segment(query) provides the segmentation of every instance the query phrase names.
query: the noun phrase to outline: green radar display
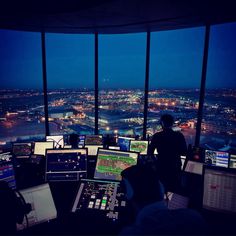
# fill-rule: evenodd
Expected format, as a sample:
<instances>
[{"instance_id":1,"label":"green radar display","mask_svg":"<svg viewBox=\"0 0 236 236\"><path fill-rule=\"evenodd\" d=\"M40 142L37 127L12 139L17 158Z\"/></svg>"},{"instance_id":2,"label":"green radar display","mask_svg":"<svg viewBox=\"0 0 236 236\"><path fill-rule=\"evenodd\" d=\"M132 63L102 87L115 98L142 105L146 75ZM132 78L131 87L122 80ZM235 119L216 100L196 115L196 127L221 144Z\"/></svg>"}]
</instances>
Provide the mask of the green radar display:
<instances>
[{"instance_id":1,"label":"green radar display","mask_svg":"<svg viewBox=\"0 0 236 236\"><path fill-rule=\"evenodd\" d=\"M148 145L148 141L141 141L131 140L130 145L130 151L138 152L142 155L147 155Z\"/></svg>"},{"instance_id":2,"label":"green radar display","mask_svg":"<svg viewBox=\"0 0 236 236\"><path fill-rule=\"evenodd\" d=\"M125 169L133 165L137 164L138 155L140 154L133 152L127 152L115 150L99 149L97 157L97 161L95 171L94 178L98 179L111 180L121 180L121 176L120 173Z\"/></svg>"}]
</instances>

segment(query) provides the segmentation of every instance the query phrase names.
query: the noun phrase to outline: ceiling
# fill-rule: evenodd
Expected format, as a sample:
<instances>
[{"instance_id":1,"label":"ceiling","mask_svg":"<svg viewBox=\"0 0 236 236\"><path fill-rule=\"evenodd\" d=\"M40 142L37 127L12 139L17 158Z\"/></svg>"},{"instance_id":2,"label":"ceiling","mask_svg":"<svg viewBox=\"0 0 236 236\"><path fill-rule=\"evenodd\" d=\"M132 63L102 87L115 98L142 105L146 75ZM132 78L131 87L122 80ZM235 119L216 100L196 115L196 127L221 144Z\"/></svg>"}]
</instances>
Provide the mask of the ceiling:
<instances>
[{"instance_id":1,"label":"ceiling","mask_svg":"<svg viewBox=\"0 0 236 236\"><path fill-rule=\"evenodd\" d=\"M0 28L5 29L10 29L39 32L39 31L63 33L93 33L97 32L101 34L132 33L138 32L155 31L176 29L190 27L202 26L208 24L216 24L236 21L235 1L226 0L217 0L213 1L207 0L46 0L6 0L0 2Z\"/></svg>"}]
</instances>

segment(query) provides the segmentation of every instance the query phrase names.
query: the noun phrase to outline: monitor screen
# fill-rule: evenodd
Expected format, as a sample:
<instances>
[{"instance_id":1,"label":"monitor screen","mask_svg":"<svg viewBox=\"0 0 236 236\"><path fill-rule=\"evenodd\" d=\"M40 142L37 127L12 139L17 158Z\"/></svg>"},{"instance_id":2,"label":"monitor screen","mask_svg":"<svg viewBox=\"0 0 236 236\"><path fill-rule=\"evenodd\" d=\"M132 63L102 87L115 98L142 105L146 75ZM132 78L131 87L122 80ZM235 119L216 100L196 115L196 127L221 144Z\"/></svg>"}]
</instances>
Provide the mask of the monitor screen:
<instances>
[{"instance_id":1,"label":"monitor screen","mask_svg":"<svg viewBox=\"0 0 236 236\"><path fill-rule=\"evenodd\" d=\"M192 161L188 161L184 170L186 172L192 173L195 174L202 175L203 171L203 163Z\"/></svg>"},{"instance_id":2,"label":"monitor screen","mask_svg":"<svg viewBox=\"0 0 236 236\"><path fill-rule=\"evenodd\" d=\"M3 162L8 162L12 160L12 156L11 152L2 152L4 153L0 153L0 163Z\"/></svg>"},{"instance_id":3,"label":"monitor screen","mask_svg":"<svg viewBox=\"0 0 236 236\"><path fill-rule=\"evenodd\" d=\"M85 145L103 145L103 139L102 135L86 135L85 141Z\"/></svg>"},{"instance_id":4,"label":"monitor screen","mask_svg":"<svg viewBox=\"0 0 236 236\"><path fill-rule=\"evenodd\" d=\"M120 150L120 147L118 146L109 146L108 149L116 150Z\"/></svg>"},{"instance_id":5,"label":"monitor screen","mask_svg":"<svg viewBox=\"0 0 236 236\"><path fill-rule=\"evenodd\" d=\"M229 167L230 168L236 168L236 155L231 154L230 156Z\"/></svg>"},{"instance_id":6,"label":"monitor screen","mask_svg":"<svg viewBox=\"0 0 236 236\"><path fill-rule=\"evenodd\" d=\"M26 203L30 203L32 208L32 210L28 215L27 213L29 227L40 223L46 222L50 220L54 219L57 217L57 213L56 209L49 185L47 183L41 185L26 189L22 190L20 190L20 192L24 198ZM24 220L22 224L17 224L17 230L21 230L27 227L27 223L25 218L24 216Z\"/></svg>"},{"instance_id":7,"label":"monitor screen","mask_svg":"<svg viewBox=\"0 0 236 236\"><path fill-rule=\"evenodd\" d=\"M54 148L63 148L64 146L64 140L63 135L57 135L53 136L46 136L46 141L53 141L54 143Z\"/></svg>"},{"instance_id":8,"label":"monitor screen","mask_svg":"<svg viewBox=\"0 0 236 236\"><path fill-rule=\"evenodd\" d=\"M216 168L206 166L205 169L204 178L203 201L203 208L215 211L224 212L236 212L236 206L235 202L236 192L236 172L231 169L222 168L214 169Z\"/></svg>"},{"instance_id":9,"label":"monitor screen","mask_svg":"<svg viewBox=\"0 0 236 236\"><path fill-rule=\"evenodd\" d=\"M14 143L13 146L13 151L12 149L13 155L15 155L17 157L25 158L29 158L30 154L31 156L32 148L32 144L30 143Z\"/></svg>"},{"instance_id":10,"label":"monitor screen","mask_svg":"<svg viewBox=\"0 0 236 236\"><path fill-rule=\"evenodd\" d=\"M148 141L141 141L131 140L130 143L130 151L137 152L141 153L139 154L142 155L147 155L148 147Z\"/></svg>"},{"instance_id":11,"label":"monitor screen","mask_svg":"<svg viewBox=\"0 0 236 236\"><path fill-rule=\"evenodd\" d=\"M80 147L84 147L85 143L85 140L86 136L84 135L79 135L79 139L78 146Z\"/></svg>"},{"instance_id":12,"label":"monitor screen","mask_svg":"<svg viewBox=\"0 0 236 236\"><path fill-rule=\"evenodd\" d=\"M49 142L50 141L46 142L35 142L34 149L34 155L41 155L45 156L46 154L46 149L53 149L54 145L54 142Z\"/></svg>"},{"instance_id":13,"label":"monitor screen","mask_svg":"<svg viewBox=\"0 0 236 236\"><path fill-rule=\"evenodd\" d=\"M121 180L121 174L120 176L121 171L133 165L137 164L138 155L140 154L133 152L124 152L116 150L100 149L98 150L97 161L95 171L94 178L100 179L113 180Z\"/></svg>"},{"instance_id":14,"label":"monitor screen","mask_svg":"<svg viewBox=\"0 0 236 236\"><path fill-rule=\"evenodd\" d=\"M72 208L72 212L91 211L89 212L98 211L101 213L101 217L104 213L104 217L110 219L114 221L119 219L119 215L122 208L126 206L125 194L121 192L120 183L116 182L112 182L97 180L93 180L85 179L81 181L80 186L78 191Z\"/></svg>"},{"instance_id":15,"label":"monitor screen","mask_svg":"<svg viewBox=\"0 0 236 236\"><path fill-rule=\"evenodd\" d=\"M189 198L185 196L171 192L167 192L166 197L167 195L167 199L168 209L172 209L171 210L175 209L188 208L189 200Z\"/></svg>"},{"instance_id":16,"label":"monitor screen","mask_svg":"<svg viewBox=\"0 0 236 236\"><path fill-rule=\"evenodd\" d=\"M13 164L12 164L9 162L1 162L0 165L0 181L4 181L7 182L10 188L15 189L16 187L15 175L14 171Z\"/></svg>"},{"instance_id":17,"label":"monitor screen","mask_svg":"<svg viewBox=\"0 0 236 236\"><path fill-rule=\"evenodd\" d=\"M181 160L181 169L183 170L186 159L186 156L180 156Z\"/></svg>"},{"instance_id":18,"label":"monitor screen","mask_svg":"<svg viewBox=\"0 0 236 236\"><path fill-rule=\"evenodd\" d=\"M229 153L221 151L205 150L205 162L210 165L224 167L228 167L229 155Z\"/></svg>"},{"instance_id":19,"label":"monitor screen","mask_svg":"<svg viewBox=\"0 0 236 236\"><path fill-rule=\"evenodd\" d=\"M130 140L135 140L134 138L124 137L120 137L122 136L118 137L118 139L117 143L120 148L120 150L125 151L129 151L130 145Z\"/></svg>"},{"instance_id":20,"label":"monitor screen","mask_svg":"<svg viewBox=\"0 0 236 236\"><path fill-rule=\"evenodd\" d=\"M91 156L97 156L98 147L99 148L103 148L103 146L101 145L85 145L85 148L89 149L88 150L88 155Z\"/></svg>"},{"instance_id":21,"label":"monitor screen","mask_svg":"<svg viewBox=\"0 0 236 236\"><path fill-rule=\"evenodd\" d=\"M87 149L85 148L81 148L83 149L77 148L79 149L62 149L52 150L48 149L46 153L46 179L50 181L75 181L87 177Z\"/></svg>"}]
</instances>

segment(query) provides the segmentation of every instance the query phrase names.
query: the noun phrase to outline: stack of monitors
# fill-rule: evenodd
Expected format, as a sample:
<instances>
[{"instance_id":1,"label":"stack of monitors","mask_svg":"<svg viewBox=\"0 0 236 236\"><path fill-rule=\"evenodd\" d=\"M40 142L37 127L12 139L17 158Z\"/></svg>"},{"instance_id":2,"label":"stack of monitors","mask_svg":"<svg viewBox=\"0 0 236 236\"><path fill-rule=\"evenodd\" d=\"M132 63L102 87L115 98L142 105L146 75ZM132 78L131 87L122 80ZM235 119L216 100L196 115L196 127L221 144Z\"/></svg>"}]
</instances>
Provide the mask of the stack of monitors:
<instances>
[{"instance_id":1,"label":"stack of monitors","mask_svg":"<svg viewBox=\"0 0 236 236\"><path fill-rule=\"evenodd\" d=\"M138 140L140 141L134 140L130 140L130 151L137 152L139 152L141 156L142 155L147 155L148 149L148 141L144 141Z\"/></svg>"},{"instance_id":2,"label":"stack of monitors","mask_svg":"<svg viewBox=\"0 0 236 236\"><path fill-rule=\"evenodd\" d=\"M234 169L229 169L220 167L206 166L205 165L204 174L204 178L203 201L203 208L210 210L221 212L234 213L236 213L236 172Z\"/></svg>"},{"instance_id":3,"label":"stack of monitors","mask_svg":"<svg viewBox=\"0 0 236 236\"><path fill-rule=\"evenodd\" d=\"M120 150L125 151L129 151L130 147L130 140L135 140L134 138L124 137L120 137L122 136L118 137L118 139L117 143L120 148Z\"/></svg>"},{"instance_id":4,"label":"stack of monitors","mask_svg":"<svg viewBox=\"0 0 236 236\"><path fill-rule=\"evenodd\" d=\"M32 144L27 142L28 143L14 143L13 146L13 151L12 149L13 155L17 158L29 158L32 152Z\"/></svg>"},{"instance_id":5,"label":"stack of monitors","mask_svg":"<svg viewBox=\"0 0 236 236\"><path fill-rule=\"evenodd\" d=\"M54 142L54 148L63 148L64 146L64 140L63 135L55 135L53 136L46 136L46 141Z\"/></svg>"},{"instance_id":6,"label":"stack of monitors","mask_svg":"<svg viewBox=\"0 0 236 236\"><path fill-rule=\"evenodd\" d=\"M139 155L139 153L135 152L127 152L115 150L101 149L98 150L97 160L94 177L95 179L99 179L115 181L120 181L121 179L121 172L125 169L129 167L137 164L137 160Z\"/></svg>"},{"instance_id":7,"label":"stack of monitors","mask_svg":"<svg viewBox=\"0 0 236 236\"><path fill-rule=\"evenodd\" d=\"M49 181L76 181L87 177L87 149L85 148L79 148L77 149L59 149L51 150L47 149L46 158L46 180Z\"/></svg>"},{"instance_id":8,"label":"stack of monitors","mask_svg":"<svg viewBox=\"0 0 236 236\"><path fill-rule=\"evenodd\" d=\"M229 154L228 152L218 151L209 150L205 150L205 162L210 165L215 166L226 167L227 169L228 165L229 159Z\"/></svg>"},{"instance_id":9,"label":"stack of monitors","mask_svg":"<svg viewBox=\"0 0 236 236\"><path fill-rule=\"evenodd\" d=\"M29 214L27 214L28 223L26 220L25 216L22 224L17 224L17 230L21 230L34 225L49 221L50 220L55 219L57 216L57 212L49 185L50 184L44 184L30 188L25 189L20 191L26 202L27 203L31 204L32 209Z\"/></svg>"},{"instance_id":10,"label":"stack of monitors","mask_svg":"<svg viewBox=\"0 0 236 236\"><path fill-rule=\"evenodd\" d=\"M229 168L236 168L236 154L231 154L230 157L229 164Z\"/></svg>"},{"instance_id":11,"label":"stack of monitors","mask_svg":"<svg viewBox=\"0 0 236 236\"><path fill-rule=\"evenodd\" d=\"M47 142L35 142L34 147L34 155L37 155L46 156L46 149L53 149L54 147L54 142L50 141L52 142L49 141Z\"/></svg>"},{"instance_id":12,"label":"stack of monitors","mask_svg":"<svg viewBox=\"0 0 236 236\"><path fill-rule=\"evenodd\" d=\"M86 135L85 140L85 145L103 145L103 139L102 135Z\"/></svg>"},{"instance_id":13,"label":"stack of monitors","mask_svg":"<svg viewBox=\"0 0 236 236\"><path fill-rule=\"evenodd\" d=\"M0 162L0 181L4 181L8 183L9 187L13 189L16 189L16 185L15 176L13 165L11 162Z\"/></svg>"}]
</instances>

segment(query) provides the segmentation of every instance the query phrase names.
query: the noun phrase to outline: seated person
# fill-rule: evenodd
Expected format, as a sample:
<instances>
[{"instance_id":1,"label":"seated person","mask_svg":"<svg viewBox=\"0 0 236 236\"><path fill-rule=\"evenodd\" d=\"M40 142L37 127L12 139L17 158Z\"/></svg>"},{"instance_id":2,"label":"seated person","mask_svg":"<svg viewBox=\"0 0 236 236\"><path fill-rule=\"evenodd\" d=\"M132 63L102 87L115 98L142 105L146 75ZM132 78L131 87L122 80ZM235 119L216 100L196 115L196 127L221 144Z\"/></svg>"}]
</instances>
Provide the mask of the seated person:
<instances>
[{"instance_id":1,"label":"seated person","mask_svg":"<svg viewBox=\"0 0 236 236\"><path fill-rule=\"evenodd\" d=\"M201 215L196 211L189 209L178 209L172 210L168 209L165 201L164 200L164 189L155 172L150 167L140 166L135 165L126 169L121 173L126 192L127 199L132 206L136 216L135 222L130 226L126 227L121 231L120 235L140 235L175 234L203 234L206 230L206 225Z\"/></svg>"}]
</instances>

